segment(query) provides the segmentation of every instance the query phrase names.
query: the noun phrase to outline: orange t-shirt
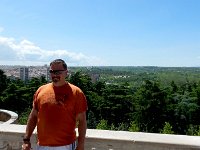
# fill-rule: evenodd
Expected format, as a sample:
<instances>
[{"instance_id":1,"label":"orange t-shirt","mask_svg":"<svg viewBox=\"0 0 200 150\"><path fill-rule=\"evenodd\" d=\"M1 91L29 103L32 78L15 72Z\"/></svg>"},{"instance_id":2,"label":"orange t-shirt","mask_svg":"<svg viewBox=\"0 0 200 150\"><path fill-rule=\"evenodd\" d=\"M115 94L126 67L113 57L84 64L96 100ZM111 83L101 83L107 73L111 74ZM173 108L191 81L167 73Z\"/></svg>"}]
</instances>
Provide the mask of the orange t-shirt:
<instances>
[{"instance_id":1,"label":"orange t-shirt","mask_svg":"<svg viewBox=\"0 0 200 150\"><path fill-rule=\"evenodd\" d=\"M50 83L40 87L36 92L34 96L33 106L37 111L38 109L37 131L38 137L38 144L42 146L60 146L67 145L73 143L76 139L76 134L75 130L76 126L76 118L77 114L84 112L87 110L87 103L86 98L82 91L77 87L69 83L67 83L63 86L59 87L55 87L52 83Z\"/></svg>"}]
</instances>

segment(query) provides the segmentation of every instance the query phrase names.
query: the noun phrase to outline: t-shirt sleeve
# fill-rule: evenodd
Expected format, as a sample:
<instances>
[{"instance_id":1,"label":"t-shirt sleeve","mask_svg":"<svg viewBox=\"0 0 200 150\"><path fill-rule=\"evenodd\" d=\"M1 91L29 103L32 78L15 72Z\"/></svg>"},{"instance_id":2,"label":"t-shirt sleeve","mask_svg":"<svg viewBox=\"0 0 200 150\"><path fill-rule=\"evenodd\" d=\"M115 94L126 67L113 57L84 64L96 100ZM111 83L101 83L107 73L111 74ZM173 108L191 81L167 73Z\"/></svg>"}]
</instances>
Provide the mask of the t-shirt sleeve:
<instances>
[{"instance_id":1,"label":"t-shirt sleeve","mask_svg":"<svg viewBox=\"0 0 200 150\"><path fill-rule=\"evenodd\" d=\"M39 91L41 90L41 86L35 93L33 97L33 108L37 110L38 112L39 108L38 97Z\"/></svg>"},{"instance_id":2,"label":"t-shirt sleeve","mask_svg":"<svg viewBox=\"0 0 200 150\"><path fill-rule=\"evenodd\" d=\"M76 108L76 115L83 112L87 111L87 102L86 97L82 91L79 91L77 95Z\"/></svg>"}]
</instances>

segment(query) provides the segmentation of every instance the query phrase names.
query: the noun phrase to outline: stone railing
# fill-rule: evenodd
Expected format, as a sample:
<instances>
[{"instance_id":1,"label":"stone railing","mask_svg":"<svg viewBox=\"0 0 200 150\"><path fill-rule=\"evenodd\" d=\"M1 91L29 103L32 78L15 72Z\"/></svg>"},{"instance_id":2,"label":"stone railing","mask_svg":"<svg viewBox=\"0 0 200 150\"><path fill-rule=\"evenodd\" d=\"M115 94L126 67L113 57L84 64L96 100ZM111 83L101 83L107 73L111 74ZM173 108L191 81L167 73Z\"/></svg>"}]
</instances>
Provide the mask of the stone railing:
<instances>
[{"instance_id":1,"label":"stone railing","mask_svg":"<svg viewBox=\"0 0 200 150\"><path fill-rule=\"evenodd\" d=\"M2 109L0 109L0 123L3 124L16 124L17 122L18 116L15 112Z\"/></svg>"},{"instance_id":2,"label":"stone railing","mask_svg":"<svg viewBox=\"0 0 200 150\"><path fill-rule=\"evenodd\" d=\"M118 131L102 130L88 129L86 135L86 139L85 150L200 150L200 137L198 136L175 135L160 134L148 133L136 132ZM20 150L21 148L23 134L24 136L26 125L5 124L0 124L0 150ZM32 138L31 136L31 141L33 150L35 150L37 138L36 139L37 133L35 129Z\"/></svg>"}]
</instances>

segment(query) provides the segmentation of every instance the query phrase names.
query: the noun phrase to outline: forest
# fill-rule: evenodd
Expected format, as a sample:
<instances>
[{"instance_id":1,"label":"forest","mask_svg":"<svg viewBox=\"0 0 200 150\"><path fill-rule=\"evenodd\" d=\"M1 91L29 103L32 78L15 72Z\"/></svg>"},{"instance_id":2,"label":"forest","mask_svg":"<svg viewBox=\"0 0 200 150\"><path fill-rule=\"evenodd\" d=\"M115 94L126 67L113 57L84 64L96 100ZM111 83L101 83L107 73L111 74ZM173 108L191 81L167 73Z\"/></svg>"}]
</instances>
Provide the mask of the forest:
<instances>
[{"instance_id":1,"label":"forest","mask_svg":"<svg viewBox=\"0 0 200 150\"><path fill-rule=\"evenodd\" d=\"M70 74L66 80L81 88L85 94L88 102L87 121L88 128L93 129L116 130L121 130L135 132L142 132L161 133L172 134L193 135L200 136L200 67L156 67L152 66L146 67L118 66L112 66L102 67L98 67L69 67ZM32 106L33 96L38 87L48 82L43 76L31 79L25 83L20 80L12 80L7 77L1 69L0 72L0 109L6 109L16 112L19 116L19 123L25 125ZM99 76L94 82L91 77L95 75Z\"/></svg>"}]
</instances>

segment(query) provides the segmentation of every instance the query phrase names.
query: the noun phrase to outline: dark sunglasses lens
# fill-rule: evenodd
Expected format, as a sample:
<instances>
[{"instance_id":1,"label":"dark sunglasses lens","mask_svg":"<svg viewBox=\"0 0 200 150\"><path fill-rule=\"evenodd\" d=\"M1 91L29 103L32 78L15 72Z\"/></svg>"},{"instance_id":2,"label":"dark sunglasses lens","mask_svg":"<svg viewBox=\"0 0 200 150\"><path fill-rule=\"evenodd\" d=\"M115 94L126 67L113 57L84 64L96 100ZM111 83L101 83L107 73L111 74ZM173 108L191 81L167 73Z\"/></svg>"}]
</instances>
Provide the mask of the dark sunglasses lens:
<instances>
[{"instance_id":1,"label":"dark sunglasses lens","mask_svg":"<svg viewBox=\"0 0 200 150\"><path fill-rule=\"evenodd\" d=\"M52 74L58 75L62 73L60 72L65 70L50 70L48 71Z\"/></svg>"},{"instance_id":2,"label":"dark sunglasses lens","mask_svg":"<svg viewBox=\"0 0 200 150\"><path fill-rule=\"evenodd\" d=\"M61 74L61 72L59 71L54 71L54 74L57 75Z\"/></svg>"}]
</instances>

